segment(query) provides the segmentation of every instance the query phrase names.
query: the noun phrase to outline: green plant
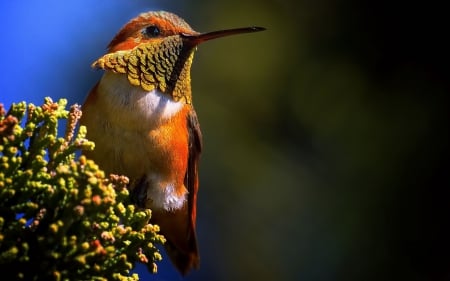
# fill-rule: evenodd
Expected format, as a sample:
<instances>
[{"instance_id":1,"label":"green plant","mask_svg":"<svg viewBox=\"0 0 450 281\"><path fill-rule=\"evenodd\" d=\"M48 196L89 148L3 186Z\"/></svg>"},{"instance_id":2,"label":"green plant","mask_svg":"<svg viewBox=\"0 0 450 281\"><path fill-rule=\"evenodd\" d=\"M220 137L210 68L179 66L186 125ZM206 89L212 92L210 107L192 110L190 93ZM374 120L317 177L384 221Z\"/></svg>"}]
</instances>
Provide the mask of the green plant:
<instances>
[{"instance_id":1,"label":"green plant","mask_svg":"<svg viewBox=\"0 0 450 281\"><path fill-rule=\"evenodd\" d=\"M56 103L47 97L42 106L35 106L24 102L12 105L7 113L0 103L0 272L7 272L10 277L16 280L139 280L139 275L129 273L136 262L145 263L151 272L156 273L157 269L156 262L162 259L155 245L164 243L164 237L159 234L159 227L148 223L152 211L138 209L130 202L127 187L128 180L125 176L112 175L107 178L97 165L83 156L77 156L78 151L94 149L94 144L85 139L86 129L82 125L76 133L77 124L82 112L77 105L72 106L68 112L65 108L68 101L61 99ZM57 137L59 123L63 119L67 119L65 137Z\"/></svg>"}]
</instances>

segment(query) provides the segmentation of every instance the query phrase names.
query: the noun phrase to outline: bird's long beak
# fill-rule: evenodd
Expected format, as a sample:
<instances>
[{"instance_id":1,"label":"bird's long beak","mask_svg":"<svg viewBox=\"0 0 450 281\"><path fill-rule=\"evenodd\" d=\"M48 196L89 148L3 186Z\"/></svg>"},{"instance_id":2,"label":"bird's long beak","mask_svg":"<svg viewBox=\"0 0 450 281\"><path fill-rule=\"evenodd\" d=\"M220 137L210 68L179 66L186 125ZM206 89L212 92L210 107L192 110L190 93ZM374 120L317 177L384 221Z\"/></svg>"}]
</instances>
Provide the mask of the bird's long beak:
<instances>
[{"instance_id":1,"label":"bird's long beak","mask_svg":"<svg viewBox=\"0 0 450 281\"><path fill-rule=\"evenodd\" d=\"M244 28L239 28L222 30L205 33L196 34L190 35L192 34L182 34L181 36L192 45L197 45L206 41L222 37L239 34L263 31L266 29L262 27L242 27Z\"/></svg>"}]
</instances>

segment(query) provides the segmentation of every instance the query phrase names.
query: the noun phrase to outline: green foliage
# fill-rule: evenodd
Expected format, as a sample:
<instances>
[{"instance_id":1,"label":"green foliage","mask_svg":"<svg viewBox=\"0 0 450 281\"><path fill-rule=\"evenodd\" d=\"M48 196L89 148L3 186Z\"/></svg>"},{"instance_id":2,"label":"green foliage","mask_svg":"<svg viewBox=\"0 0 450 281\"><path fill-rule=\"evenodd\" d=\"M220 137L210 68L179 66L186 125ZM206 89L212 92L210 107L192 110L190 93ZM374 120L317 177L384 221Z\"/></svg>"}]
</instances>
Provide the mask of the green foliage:
<instances>
[{"instance_id":1,"label":"green foliage","mask_svg":"<svg viewBox=\"0 0 450 281\"><path fill-rule=\"evenodd\" d=\"M76 134L75 129L82 112L76 104L69 111L65 110L67 101L63 99L56 103L47 98L42 106L27 105L23 102L12 106L7 114L0 103L0 272L7 272L10 277L16 280L139 280L139 275L129 273L136 262L145 263L151 272L156 273L156 262L162 259L155 245L164 243L164 238L159 233L159 226L147 224L151 214L150 210L138 210L129 200L126 177L113 175L107 178L95 163L82 156L77 158L75 153L80 150L93 149L94 144L85 139L86 129L82 125ZM64 138L57 136L58 125L61 119L67 119L67 128Z\"/></svg>"}]
</instances>

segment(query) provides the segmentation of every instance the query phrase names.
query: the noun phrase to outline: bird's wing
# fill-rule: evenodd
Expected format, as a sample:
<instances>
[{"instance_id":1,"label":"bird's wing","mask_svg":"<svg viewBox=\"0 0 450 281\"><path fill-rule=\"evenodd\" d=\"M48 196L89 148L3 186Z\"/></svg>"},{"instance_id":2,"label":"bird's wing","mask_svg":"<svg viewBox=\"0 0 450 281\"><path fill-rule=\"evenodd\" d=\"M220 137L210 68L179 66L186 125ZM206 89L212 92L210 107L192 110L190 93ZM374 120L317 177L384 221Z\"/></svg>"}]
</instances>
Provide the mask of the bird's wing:
<instances>
[{"instance_id":1,"label":"bird's wing","mask_svg":"<svg viewBox=\"0 0 450 281\"><path fill-rule=\"evenodd\" d=\"M198 187L199 183L198 178L198 172L199 158L202 148L202 136L197 116L194 110L191 110L188 116L188 121L189 147L188 166L185 177L185 185L188 190L188 212L190 216L190 222L193 229L195 229L196 208Z\"/></svg>"}]
</instances>

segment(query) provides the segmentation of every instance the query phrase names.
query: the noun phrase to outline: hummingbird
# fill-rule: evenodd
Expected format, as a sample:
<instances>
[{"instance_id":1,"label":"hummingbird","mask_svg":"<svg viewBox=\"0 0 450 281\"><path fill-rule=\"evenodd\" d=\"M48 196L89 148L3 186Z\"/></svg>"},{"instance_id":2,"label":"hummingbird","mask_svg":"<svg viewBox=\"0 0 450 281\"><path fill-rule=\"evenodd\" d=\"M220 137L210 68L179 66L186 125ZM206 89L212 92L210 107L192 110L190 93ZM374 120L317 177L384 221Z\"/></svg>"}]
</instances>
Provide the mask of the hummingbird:
<instances>
[{"instance_id":1,"label":"hummingbird","mask_svg":"<svg viewBox=\"0 0 450 281\"><path fill-rule=\"evenodd\" d=\"M191 80L190 70L196 48L199 44L212 39L236 34L263 31L263 27L247 27L222 30L205 33L196 32L180 17L172 13L164 11L152 11L141 14L127 23L115 36L107 47L107 52L93 63L91 67L104 70L104 74L88 95L82 107L81 124L87 127L87 138L95 142L95 150L83 152L88 157L96 162L105 172L125 175L130 179L129 186L130 194L137 206L152 209L151 222L160 226L161 233L166 237L165 249L176 269L183 275L199 267L199 254L196 235L196 207L197 203L199 159L202 148L202 135L197 116L192 103Z\"/></svg>"}]
</instances>

